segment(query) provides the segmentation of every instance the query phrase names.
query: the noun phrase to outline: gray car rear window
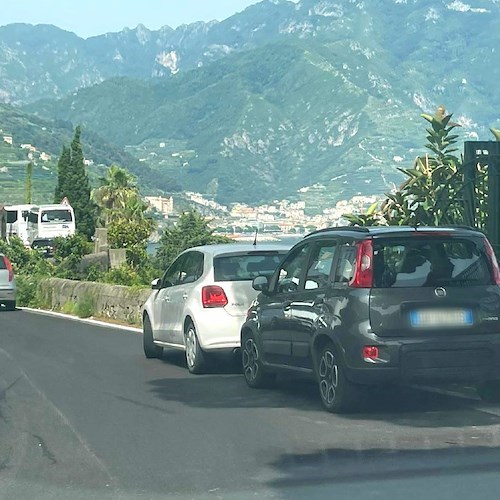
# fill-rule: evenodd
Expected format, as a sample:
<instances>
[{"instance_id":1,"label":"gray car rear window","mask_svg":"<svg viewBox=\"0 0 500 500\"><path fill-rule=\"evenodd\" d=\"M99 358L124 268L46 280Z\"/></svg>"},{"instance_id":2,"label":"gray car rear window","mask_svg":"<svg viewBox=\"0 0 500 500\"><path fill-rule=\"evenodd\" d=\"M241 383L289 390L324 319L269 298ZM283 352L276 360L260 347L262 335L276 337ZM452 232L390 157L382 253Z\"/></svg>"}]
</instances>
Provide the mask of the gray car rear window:
<instances>
[{"instance_id":1,"label":"gray car rear window","mask_svg":"<svg viewBox=\"0 0 500 500\"><path fill-rule=\"evenodd\" d=\"M374 244L374 286L380 288L398 287L453 286L462 287L488 285L492 283L492 275L488 258L481 239L461 239L441 237L421 238L413 237L409 239L397 239L377 240Z\"/></svg>"},{"instance_id":2,"label":"gray car rear window","mask_svg":"<svg viewBox=\"0 0 500 500\"><path fill-rule=\"evenodd\" d=\"M271 276L282 260L283 256L286 252L268 253L256 253L216 257L214 260L214 277L215 281L250 281L257 276L262 275Z\"/></svg>"},{"instance_id":3,"label":"gray car rear window","mask_svg":"<svg viewBox=\"0 0 500 500\"><path fill-rule=\"evenodd\" d=\"M0 255L0 270L4 270L6 269L6 265L4 259L2 255Z\"/></svg>"}]
</instances>

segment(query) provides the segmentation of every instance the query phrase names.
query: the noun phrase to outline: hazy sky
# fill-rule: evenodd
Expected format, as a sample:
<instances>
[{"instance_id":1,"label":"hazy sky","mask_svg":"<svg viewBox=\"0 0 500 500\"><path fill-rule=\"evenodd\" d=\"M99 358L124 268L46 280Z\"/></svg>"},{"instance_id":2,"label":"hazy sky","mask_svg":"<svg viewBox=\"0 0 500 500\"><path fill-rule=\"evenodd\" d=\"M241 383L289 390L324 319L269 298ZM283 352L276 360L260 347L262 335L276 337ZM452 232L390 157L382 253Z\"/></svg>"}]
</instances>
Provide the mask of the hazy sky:
<instances>
[{"instance_id":1,"label":"hazy sky","mask_svg":"<svg viewBox=\"0 0 500 500\"><path fill-rule=\"evenodd\" d=\"M197 21L222 20L252 4L258 3L259 0L79 0L15 0L10 2L2 0L3 5L0 9L0 25L21 22L34 24L47 23L74 32L80 36L87 37L111 31L119 31L125 27L133 28L140 23L151 29L157 29L165 24L175 28L181 24Z\"/></svg>"}]
</instances>

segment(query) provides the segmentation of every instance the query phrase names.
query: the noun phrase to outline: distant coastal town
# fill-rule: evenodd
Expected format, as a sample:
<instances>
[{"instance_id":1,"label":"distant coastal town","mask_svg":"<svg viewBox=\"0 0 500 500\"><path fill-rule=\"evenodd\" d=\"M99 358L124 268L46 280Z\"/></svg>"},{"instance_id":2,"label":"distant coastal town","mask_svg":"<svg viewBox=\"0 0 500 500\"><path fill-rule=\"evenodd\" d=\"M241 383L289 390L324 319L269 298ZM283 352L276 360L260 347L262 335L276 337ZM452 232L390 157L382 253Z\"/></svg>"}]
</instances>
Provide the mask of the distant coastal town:
<instances>
[{"instance_id":1,"label":"distant coastal town","mask_svg":"<svg viewBox=\"0 0 500 500\"><path fill-rule=\"evenodd\" d=\"M318 229L346 224L345 214L365 212L368 207L380 199L376 196L355 196L347 200L339 200L333 207L323 209L321 213L313 215L308 214L307 205L305 201L292 202L288 200L275 201L271 203L255 206L251 206L244 203L235 203L229 206L222 205L205 197L201 193L189 192L184 195L189 205L204 214L214 231L242 241L251 241L254 234L258 229L260 241L273 241L283 237L303 234ZM179 211L175 205L174 197L148 196L144 198L158 216L160 227L175 224Z\"/></svg>"}]
</instances>

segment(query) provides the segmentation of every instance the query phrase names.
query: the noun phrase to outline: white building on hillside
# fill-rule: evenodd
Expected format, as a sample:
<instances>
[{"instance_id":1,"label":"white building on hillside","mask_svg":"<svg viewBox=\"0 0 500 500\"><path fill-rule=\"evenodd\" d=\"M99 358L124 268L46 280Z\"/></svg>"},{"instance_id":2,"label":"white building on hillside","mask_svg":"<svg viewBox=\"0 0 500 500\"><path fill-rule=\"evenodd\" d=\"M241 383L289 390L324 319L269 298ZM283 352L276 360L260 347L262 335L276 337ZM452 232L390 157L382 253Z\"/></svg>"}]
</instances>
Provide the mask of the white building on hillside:
<instances>
[{"instance_id":1,"label":"white building on hillside","mask_svg":"<svg viewBox=\"0 0 500 500\"><path fill-rule=\"evenodd\" d=\"M145 200L153 207L164 215L167 216L173 213L174 209L174 202L173 197L166 198L159 196L157 197L145 197Z\"/></svg>"}]
</instances>

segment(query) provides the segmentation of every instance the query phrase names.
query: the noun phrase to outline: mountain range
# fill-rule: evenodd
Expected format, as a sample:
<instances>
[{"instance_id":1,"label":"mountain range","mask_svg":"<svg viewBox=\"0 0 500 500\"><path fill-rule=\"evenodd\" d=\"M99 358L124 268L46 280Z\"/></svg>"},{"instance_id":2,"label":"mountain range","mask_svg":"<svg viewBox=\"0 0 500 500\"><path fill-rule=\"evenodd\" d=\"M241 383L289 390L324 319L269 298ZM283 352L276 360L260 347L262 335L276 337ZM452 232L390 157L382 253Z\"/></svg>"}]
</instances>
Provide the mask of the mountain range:
<instances>
[{"instance_id":1,"label":"mountain range","mask_svg":"<svg viewBox=\"0 0 500 500\"><path fill-rule=\"evenodd\" d=\"M487 128L499 125L498 86L500 79L500 0L471 0L471 4L456 0L300 0L265 0L222 22L200 23L151 31L142 26L85 40L52 26L9 25L0 28L0 100L22 107L24 113L35 113L42 119L76 123L135 158L134 172L149 190L159 187L146 179L148 170L171 186L173 178L182 188L207 193L224 203L237 201L258 202L285 197L307 199L308 203L322 205L357 194L380 194L399 182L398 166L409 166L416 155L424 152L425 124L419 117L420 112L432 112L442 102L462 126L461 139L489 139Z\"/></svg>"}]
</instances>

